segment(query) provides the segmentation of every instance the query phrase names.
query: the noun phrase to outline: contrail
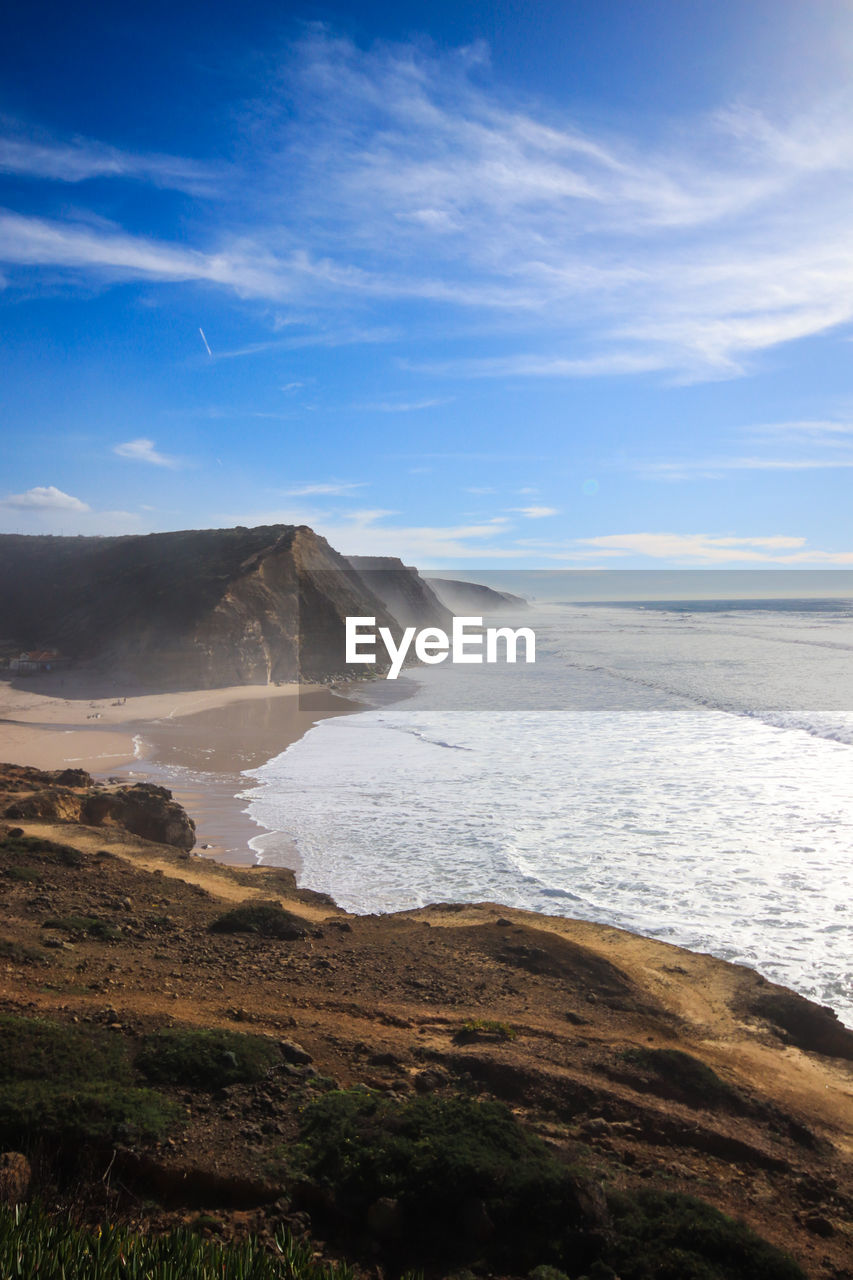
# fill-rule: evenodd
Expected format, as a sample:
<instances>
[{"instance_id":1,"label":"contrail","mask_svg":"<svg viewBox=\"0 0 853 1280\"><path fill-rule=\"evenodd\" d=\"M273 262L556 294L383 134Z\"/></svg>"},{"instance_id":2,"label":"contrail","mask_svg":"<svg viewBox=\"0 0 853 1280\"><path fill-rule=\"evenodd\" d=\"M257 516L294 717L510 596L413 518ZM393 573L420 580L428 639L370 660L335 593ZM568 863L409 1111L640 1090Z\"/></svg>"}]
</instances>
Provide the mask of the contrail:
<instances>
[{"instance_id":1,"label":"contrail","mask_svg":"<svg viewBox=\"0 0 853 1280\"><path fill-rule=\"evenodd\" d=\"M199 332L205 347L210 358L212 358L212 352L203 330L200 326L199 328Z\"/></svg>"}]
</instances>

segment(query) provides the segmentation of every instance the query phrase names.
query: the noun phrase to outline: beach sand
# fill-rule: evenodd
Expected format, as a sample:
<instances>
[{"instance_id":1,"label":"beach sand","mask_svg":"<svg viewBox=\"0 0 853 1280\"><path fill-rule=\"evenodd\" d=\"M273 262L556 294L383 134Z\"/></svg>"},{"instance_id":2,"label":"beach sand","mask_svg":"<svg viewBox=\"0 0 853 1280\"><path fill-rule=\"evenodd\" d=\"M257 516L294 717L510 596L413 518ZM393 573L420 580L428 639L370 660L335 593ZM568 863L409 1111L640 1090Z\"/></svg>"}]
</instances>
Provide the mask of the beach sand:
<instances>
[{"instance_id":1,"label":"beach sand","mask_svg":"<svg viewBox=\"0 0 853 1280\"><path fill-rule=\"evenodd\" d=\"M93 678L67 673L14 682L0 681L0 761L29 765L44 769L85 768L97 778L115 777L130 782L146 780L168 785L196 822L199 848L219 860L250 865L256 858L247 841L263 831L243 813L244 803L234 797L250 784L241 771L261 765L299 739L314 724L327 716L356 712L365 708L326 687L292 684L277 686L237 686L218 689L157 693L121 688ZM298 870L298 857L293 847L291 867Z\"/></svg>"}]
</instances>

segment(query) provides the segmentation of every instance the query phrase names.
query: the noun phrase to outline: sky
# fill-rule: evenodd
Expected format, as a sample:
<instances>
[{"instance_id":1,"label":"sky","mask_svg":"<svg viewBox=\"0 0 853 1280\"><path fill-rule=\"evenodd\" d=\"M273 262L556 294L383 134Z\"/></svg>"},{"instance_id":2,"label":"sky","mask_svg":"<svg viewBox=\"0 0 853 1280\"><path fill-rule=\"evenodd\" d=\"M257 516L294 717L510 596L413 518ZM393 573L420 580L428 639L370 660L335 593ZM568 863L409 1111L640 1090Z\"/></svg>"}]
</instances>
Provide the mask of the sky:
<instances>
[{"instance_id":1,"label":"sky","mask_svg":"<svg viewBox=\"0 0 853 1280\"><path fill-rule=\"evenodd\" d=\"M341 3L31 3L8 10L0 54L0 532L104 535L276 523L308 524L345 554L396 554L422 567L807 569L853 567L853 0L450 0Z\"/></svg>"}]
</instances>

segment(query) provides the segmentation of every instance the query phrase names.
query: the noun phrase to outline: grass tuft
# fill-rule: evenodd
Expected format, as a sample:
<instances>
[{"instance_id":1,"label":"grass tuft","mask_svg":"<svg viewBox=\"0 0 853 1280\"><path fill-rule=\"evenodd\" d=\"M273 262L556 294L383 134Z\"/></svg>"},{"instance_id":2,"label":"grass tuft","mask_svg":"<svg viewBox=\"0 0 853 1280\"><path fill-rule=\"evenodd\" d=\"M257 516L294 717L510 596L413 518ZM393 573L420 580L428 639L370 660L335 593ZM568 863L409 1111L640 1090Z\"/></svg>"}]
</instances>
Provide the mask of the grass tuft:
<instances>
[{"instance_id":1,"label":"grass tuft","mask_svg":"<svg viewBox=\"0 0 853 1280\"><path fill-rule=\"evenodd\" d=\"M486 1019L471 1019L462 1024L453 1038L460 1043L467 1043L479 1041L511 1041L517 1039L517 1033L514 1028L504 1022Z\"/></svg>"},{"instance_id":2,"label":"grass tuft","mask_svg":"<svg viewBox=\"0 0 853 1280\"><path fill-rule=\"evenodd\" d=\"M349 1267L333 1266L316 1261L310 1244L296 1241L286 1231L279 1231L268 1249L254 1238L226 1244L206 1239L191 1229L153 1237L111 1226L90 1230L77 1227L66 1219L50 1217L36 1206L0 1208L0 1276L23 1280L36 1276L41 1280L168 1280L276 1280L355 1280Z\"/></svg>"}]
</instances>

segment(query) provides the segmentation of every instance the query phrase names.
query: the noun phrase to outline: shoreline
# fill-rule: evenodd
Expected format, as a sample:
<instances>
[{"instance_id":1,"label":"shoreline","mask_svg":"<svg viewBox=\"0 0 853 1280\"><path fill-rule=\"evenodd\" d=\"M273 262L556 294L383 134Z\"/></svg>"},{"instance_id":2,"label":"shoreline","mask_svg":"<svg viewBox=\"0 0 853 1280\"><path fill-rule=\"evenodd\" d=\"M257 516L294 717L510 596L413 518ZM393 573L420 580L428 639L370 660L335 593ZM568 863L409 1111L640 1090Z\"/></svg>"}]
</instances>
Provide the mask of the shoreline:
<instances>
[{"instance_id":1,"label":"shoreline","mask_svg":"<svg viewBox=\"0 0 853 1280\"><path fill-rule=\"evenodd\" d=\"M242 772L258 767L283 752L323 718L365 710L365 705L347 697L345 687L299 684L230 686L217 689L152 693L103 678L61 674L20 682L0 681L0 760L45 769L82 768L100 780L149 781L168 786L197 824L197 851L211 858L238 866L252 865L254 858L247 842L265 831L246 815L237 794L249 785ZM292 869L299 867L294 845ZM180 780L181 770L187 772L186 786Z\"/></svg>"},{"instance_id":2,"label":"shoreline","mask_svg":"<svg viewBox=\"0 0 853 1280\"><path fill-rule=\"evenodd\" d=\"M360 713L379 703L404 699L414 691L406 680L389 689L386 682L343 682L338 685L289 684L229 686L215 689L154 692L103 676L66 672L14 681L0 680L0 760L44 769L83 768L100 781L150 782L168 787L197 825L195 854L236 867L254 866L258 858L248 841L275 833L287 868L298 874L301 864L295 842L287 846L287 834L272 832L251 820L239 795L253 784L243 775L283 753L324 718ZM348 695L371 688L369 703Z\"/></svg>"},{"instance_id":3,"label":"shoreline","mask_svg":"<svg viewBox=\"0 0 853 1280\"><path fill-rule=\"evenodd\" d=\"M356 714L366 708L343 694L322 686L303 686L283 697L230 700L222 705L140 725L138 733L144 744L143 756L112 774L128 782L148 781L168 787L196 823L197 843L194 852L229 866L253 866L258 858L248 841L272 833L249 817L241 794L254 784L244 775L283 753L321 720L334 716ZM280 843L287 855L286 868L298 873L300 867L298 851L292 841L288 849L286 833L280 833Z\"/></svg>"}]
</instances>

